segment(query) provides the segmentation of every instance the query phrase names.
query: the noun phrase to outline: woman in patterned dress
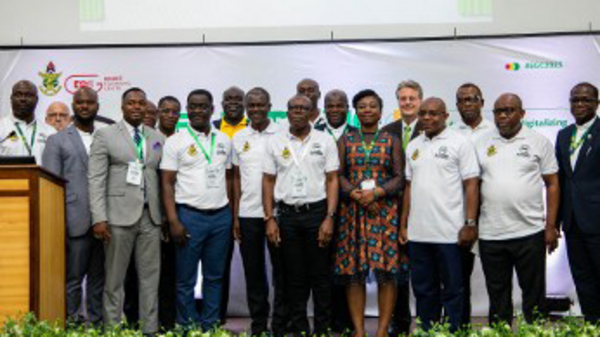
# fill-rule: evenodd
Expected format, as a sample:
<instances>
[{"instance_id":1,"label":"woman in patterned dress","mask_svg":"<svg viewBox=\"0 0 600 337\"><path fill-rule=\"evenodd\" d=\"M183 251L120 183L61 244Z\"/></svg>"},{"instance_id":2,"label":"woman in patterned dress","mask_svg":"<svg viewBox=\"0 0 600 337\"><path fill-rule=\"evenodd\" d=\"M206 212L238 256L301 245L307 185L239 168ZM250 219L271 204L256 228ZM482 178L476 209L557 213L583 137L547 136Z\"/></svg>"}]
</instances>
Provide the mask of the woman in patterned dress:
<instances>
[{"instance_id":1,"label":"woman in patterned dress","mask_svg":"<svg viewBox=\"0 0 600 337\"><path fill-rule=\"evenodd\" d=\"M356 336L364 336L364 314L366 298L365 283L374 278L378 284L379 318L377 336L386 336L388 327L396 299L396 285L402 274L400 262L398 198L403 184L404 158L399 139L390 133L379 131L378 126L382 111L382 100L373 90L362 90L353 99L353 105L361 125L360 130L347 133L338 142L340 157L340 183L342 194L340 205L340 217L336 251L335 278L338 283L345 284L349 308Z\"/></svg>"}]
</instances>

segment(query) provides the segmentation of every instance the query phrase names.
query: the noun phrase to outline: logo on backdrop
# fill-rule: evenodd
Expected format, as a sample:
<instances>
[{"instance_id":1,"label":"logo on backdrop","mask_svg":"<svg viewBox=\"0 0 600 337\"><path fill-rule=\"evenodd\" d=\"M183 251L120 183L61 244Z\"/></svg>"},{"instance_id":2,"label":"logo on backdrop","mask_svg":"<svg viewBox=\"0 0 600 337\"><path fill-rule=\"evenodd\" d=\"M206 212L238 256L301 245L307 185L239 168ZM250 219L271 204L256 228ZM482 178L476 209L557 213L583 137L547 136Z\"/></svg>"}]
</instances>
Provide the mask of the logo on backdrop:
<instances>
[{"instance_id":1,"label":"logo on backdrop","mask_svg":"<svg viewBox=\"0 0 600 337\"><path fill-rule=\"evenodd\" d=\"M56 73L56 69L54 64L51 60L46 67L46 72L38 72L38 74L42 79L42 84L38 88L44 95L49 96L53 96L57 94L61 91L62 87L59 81L63 73Z\"/></svg>"},{"instance_id":2,"label":"logo on backdrop","mask_svg":"<svg viewBox=\"0 0 600 337\"><path fill-rule=\"evenodd\" d=\"M522 69L525 70L542 70L559 69L564 67L563 61L544 61L542 62L529 62L522 64L518 62L507 63L504 67L508 71L518 71Z\"/></svg>"},{"instance_id":3,"label":"logo on backdrop","mask_svg":"<svg viewBox=\"0 0 600 337\"><path fill-rule=\"evenodd\" d=\"M105 76L97 74L74 74L67 77L64 82L64 85L67 92L74 94L76 90L82 87L90 87L98 92L103 91L117 91L119 92L131 87L131 82L124 79L122 75L117 75Z\"/></svg>"}]
</instances>

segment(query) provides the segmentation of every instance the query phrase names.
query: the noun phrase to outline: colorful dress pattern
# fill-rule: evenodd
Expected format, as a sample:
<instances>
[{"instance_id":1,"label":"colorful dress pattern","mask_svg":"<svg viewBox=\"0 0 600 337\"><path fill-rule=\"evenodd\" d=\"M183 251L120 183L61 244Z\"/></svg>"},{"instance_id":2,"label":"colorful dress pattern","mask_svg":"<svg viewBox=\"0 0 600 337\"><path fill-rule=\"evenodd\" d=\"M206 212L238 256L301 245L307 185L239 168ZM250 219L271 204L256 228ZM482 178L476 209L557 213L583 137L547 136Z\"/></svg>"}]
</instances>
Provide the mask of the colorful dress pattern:
<instances>
[{"instance_id":1,"label":"colorful dress pattern","mask_svg":"<svg viewBox=\"0 0 600 337\"><path fill-rule=\"evenodd\" d=\"M399 218L398 209L399 191L402 180L402 169L398 169L397 164L393 161L398 160L399 155L395 157L393 151L393 136L386 132L381 132L373 145L370 157L370 165L367 165L365 152L360 133L358 131L348 133L339 140L345 148L341 174L343 195L340 205L339 218L335 255L336 260L334 273L337 283L365 283L371 271L379 284L391 281L397 282L401 277L399 234ZM386 192L386 196L377 202L380 209L378 213L373 214L348 197L350 190L344 190L344 183L349 183L352 189L367 179L374 179L377 186L383 187Z\"/></svg>"}]
</instances>

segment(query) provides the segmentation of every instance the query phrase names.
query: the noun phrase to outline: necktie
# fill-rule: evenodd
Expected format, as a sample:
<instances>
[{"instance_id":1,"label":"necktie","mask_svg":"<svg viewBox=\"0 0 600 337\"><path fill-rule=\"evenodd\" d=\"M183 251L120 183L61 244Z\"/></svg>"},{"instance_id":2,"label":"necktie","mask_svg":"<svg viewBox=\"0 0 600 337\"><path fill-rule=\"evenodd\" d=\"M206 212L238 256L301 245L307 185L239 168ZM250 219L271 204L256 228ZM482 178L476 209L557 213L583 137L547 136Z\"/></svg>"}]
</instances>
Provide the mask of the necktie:
<instances>
[{"instance_id":1,"label":"necktie","mask_svg":"<svg viewBox=\"0 0 600 337\"><path fill-rule=\"evenodd\" d=\"M406 150L406 148L409 142L411 137L411 133L412 129L411 126L408 125L404 127L403 134L402 144L403 150Z\"/></svg>"},{"instance_id":2,"label":"necktie","mask_svg":"<svg viewBox=\"0 0 600 337\"><path fill-rule=\"evenodd\" d=\"M140 145L142 140L139 128L137 127L135 127L134 130L134 136L133 138L136 145L137 146L139 146Z\"/></svg>"}]
</instances>

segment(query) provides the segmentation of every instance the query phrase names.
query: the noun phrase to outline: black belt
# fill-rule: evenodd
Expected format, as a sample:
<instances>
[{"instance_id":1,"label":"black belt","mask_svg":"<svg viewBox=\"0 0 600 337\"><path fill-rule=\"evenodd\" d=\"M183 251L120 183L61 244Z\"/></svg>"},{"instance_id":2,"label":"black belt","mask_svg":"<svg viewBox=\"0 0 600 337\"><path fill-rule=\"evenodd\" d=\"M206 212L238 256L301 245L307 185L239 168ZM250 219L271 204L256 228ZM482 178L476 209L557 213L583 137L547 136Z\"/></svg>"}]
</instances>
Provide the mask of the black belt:
<instances>
[{"instance_id":1,"label":"black belt","mask_svg":"<svg viewBox=\"0 0 600 337\"><path fill-rule=\"evenodd\" d=\"M278 207L279 213L301 213L309 211L312 209L316 209L326 207L327 203L326 199L311 203L299 204L293 205L282 202L278 202Z\"/></svg>"},{"instance_id":2,"label":"black belt","mask_svg":"<svg viewBox=\"0 0 600 337\"><path fill-rule=\"evenodd\" d=\"M189 210L201 213L201 214L210 216L220 212L229 207L229 203L224 206L216 209L200 209L184 204L177 204L177 207L181 207Z\"/></svg>"}]
</instances>

